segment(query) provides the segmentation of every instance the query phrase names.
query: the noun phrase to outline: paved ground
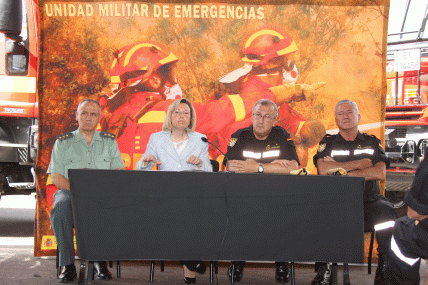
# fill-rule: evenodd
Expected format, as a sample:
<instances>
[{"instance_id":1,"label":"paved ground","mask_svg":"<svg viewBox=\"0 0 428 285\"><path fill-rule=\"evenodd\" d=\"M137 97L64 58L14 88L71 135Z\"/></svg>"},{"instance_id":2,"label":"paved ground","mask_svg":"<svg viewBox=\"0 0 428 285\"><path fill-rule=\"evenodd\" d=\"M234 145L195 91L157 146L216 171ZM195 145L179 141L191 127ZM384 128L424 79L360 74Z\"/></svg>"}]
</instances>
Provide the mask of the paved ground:
<instances>
[{"instance_id":1,"label":"paved ground","mask_svg":"<svg viewBox=\"0 0 428 285\"><path fill-rule=\"evenodd\" d=\"M55 264L55 259L51 258L39 258L33 257L33 249L31 245L26 245L9 247L4 245L0 245L0 284L8 285L11 284L42 284L57 284ZM182 268L177 262L167 262L165 266L165 272L160 272L160 262L156 263L155 269L154 282L150 283L149 278L150 267L149 262L123 261L121 264L121 278L115 277L116 271L115 263L111 271L114 275L114 279L110 281L99 281L95 280L93 284L107 284L111 285L118 284L183 284L182 277L183 277ZM236 284L276 284L274 280L274 263L247 263L244 272L244 277L242 281ZM374 265L372 275L367 275L367 265L363 266L350 265L350 270L351 284L365 285L373 284L374 274L376 265ZM308 264L297 264L296 269L296 284L310 284L310 282L315 275L313 266ZM227 267L230 263L219 263L219 272L215 279L214 284L230 284L226 277ZM209 275L208 270L205 274L197 276L197 284L210 284ZM422 280L421 284L425 284L426 264L424 260L421 268ZM342 271L339 266L338 284L342 284ZM76 266L80 262L76 261Z\"/></svg>"},{"instance_id":2,"label":"paved ground","mask_svg":"<svg viewBox=\"0 0 428 285\"><path fill-rule=\"evenodd\" d=\"M33 257L33 246L34 242L33 231L35 201L33 195L28 197L3 197L0 201L0 285L18 284L33 285L57 284L55 264L55 259L51 257L47 258ZM121 267L122 278L116 278L115 264L111 271L115 278L110 281L94 281L94 284L106 284L111 285L120 284L183 284L183 275L182 268L178 262L166 262L165 272L160 272L160 262L156 262L154 282L149 283L150 262L137 261L123 261ZM236 284L276 284L274 280L274 263L246 263L243 280ZM377 264L373 264L372 275L367 275L367 265L350 265L351 285L372 285ZM296 264L296 285L309 284L315 275L313 264ZM228 263L219 263L219 271L214 280L214 284L230 284L226 276ZM208 271L203 275L197 275L197 284L210 284ZM427 269L426 262L422 260L421 273L422 277L421 284L426 284L426 275ZM338 284L342 284L342 268L339 267ZM77 259L76 267L81 263Z\"/></svg>"}]
</instances>

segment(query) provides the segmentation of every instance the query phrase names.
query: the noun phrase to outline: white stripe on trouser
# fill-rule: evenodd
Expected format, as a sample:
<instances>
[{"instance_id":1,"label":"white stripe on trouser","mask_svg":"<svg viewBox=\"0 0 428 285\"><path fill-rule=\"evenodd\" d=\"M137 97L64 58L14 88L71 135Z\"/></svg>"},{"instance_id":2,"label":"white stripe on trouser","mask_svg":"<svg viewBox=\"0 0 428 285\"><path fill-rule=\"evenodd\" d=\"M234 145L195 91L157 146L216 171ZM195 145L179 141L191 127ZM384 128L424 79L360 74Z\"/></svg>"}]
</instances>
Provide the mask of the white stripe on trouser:
<instances>
[{"instance_id":1,"label":"white stripe on trouser","mask_svg":"<svg viewBox=\"0 0 428 285\"><path fill-rule=\"evenodd\" d=\"M407 257L402 254L394 238L394 236L392 236L391 241L391 248L392 250L399 259L408 264L411 266L412 266L420 260L420 258L415 258L417 259Z\"/></svg>"},{"instance_id":2,"label":"white stripe on trouser","mask_svg":"<svg viewBox=\"0 0 428 285\"><path fill-rule=\"evenodd\" d=\"M386 222L378 224L377 223L374 227L376 232L377 231L378 231L394 227L395 223L395 221L387 221L389 222Z\"/></svg>"}]
</instances>

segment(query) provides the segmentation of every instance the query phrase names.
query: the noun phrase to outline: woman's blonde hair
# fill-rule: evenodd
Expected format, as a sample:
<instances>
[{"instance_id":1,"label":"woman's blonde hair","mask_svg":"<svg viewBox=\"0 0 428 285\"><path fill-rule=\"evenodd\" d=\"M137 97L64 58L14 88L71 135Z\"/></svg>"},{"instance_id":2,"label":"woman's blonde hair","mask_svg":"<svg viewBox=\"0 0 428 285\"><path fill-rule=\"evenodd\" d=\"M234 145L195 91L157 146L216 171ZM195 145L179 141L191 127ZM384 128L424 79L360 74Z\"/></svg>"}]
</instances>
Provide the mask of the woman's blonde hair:
<instances>
[{"instance_id":1,"label":"woman's blonde hair","mask_svg":"<svg viewBox=\"0 0 428 285\"><path fill-rule=\"evenodd\" d=\"M190 109L190 115L191 115L189 127L186 129L190 132L194 132L196 125L196 116L194 108L190 101L184 98L174 101L168 108L165 120L163 124L163 131L172 131L172 122L171 124L172 116L173 112L176 110L179 105L179 104L183 103L188 105Z\"/></svg>"}]
</instances>

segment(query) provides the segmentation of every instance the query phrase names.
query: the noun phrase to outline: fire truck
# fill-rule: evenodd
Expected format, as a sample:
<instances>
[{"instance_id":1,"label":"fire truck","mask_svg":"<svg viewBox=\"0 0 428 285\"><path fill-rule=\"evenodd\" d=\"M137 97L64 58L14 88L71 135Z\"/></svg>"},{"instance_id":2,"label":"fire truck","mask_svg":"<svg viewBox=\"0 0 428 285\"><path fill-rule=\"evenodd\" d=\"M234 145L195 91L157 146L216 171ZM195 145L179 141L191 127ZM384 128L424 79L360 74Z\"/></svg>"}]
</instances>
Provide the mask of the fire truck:
<instances>
[{"instance_id":1,"label":"fire truck","mask_svg":"<svg viewBox=\"0 0 428 285\"><path fill-rule=\"evenodd\" d=\"M403 200L413 181L416 168L425 155L425 151L428 144L428 38L424 37L424 32L427 20L428 1L413 1L409 0L406 2L402 1L404 15L401 21L395 21L400 23L399 30L388 34L388 44L386 72L387 76L387 90L385 124L385 151L391 162L390 167L387 171L385 190L386 195L399 211L402 216L407 210ZM411 26L410 20L417 26ZM425 9L420 9L422 4ZM391 18L389 22L392 25Z\"/></svg>"},{"instance_id":2,"label":"fire truck","mask_svg":"<svg viewBox=\"0 0 428 285\"><path fill-rule=\"evenodd\" d=\"M36 0L0 0L0 106L0 195L5 194L28 194L36 191L35 166L37 155L38 120L37 90L36 83L38 56L38 9Z\"/></svg>"}]
</instances>

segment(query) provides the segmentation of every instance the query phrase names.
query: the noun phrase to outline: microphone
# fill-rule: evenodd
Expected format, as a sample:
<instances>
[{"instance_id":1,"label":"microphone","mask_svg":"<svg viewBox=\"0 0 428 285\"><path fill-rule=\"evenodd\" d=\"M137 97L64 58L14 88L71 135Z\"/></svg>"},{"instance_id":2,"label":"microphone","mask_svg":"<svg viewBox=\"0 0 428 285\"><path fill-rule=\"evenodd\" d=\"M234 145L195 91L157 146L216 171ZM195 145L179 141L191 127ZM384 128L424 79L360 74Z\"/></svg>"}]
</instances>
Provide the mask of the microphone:
<instances>
[{"instance_id":1,"label":"microphone","mask_svg":"<svg viewBox=\"0 0 428 285\"><path fill-rule=\"evenodd\" d=\"M226 171L229 172L230 172L229 169L229 160L226 155L221 149L220 151L220 148L211 142L205 137L201 137L201 139L202 141L212 145L213 146L226 158Z\"/></svg>"}]
</instances>

